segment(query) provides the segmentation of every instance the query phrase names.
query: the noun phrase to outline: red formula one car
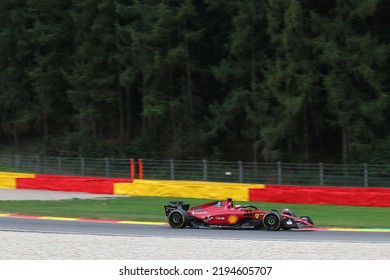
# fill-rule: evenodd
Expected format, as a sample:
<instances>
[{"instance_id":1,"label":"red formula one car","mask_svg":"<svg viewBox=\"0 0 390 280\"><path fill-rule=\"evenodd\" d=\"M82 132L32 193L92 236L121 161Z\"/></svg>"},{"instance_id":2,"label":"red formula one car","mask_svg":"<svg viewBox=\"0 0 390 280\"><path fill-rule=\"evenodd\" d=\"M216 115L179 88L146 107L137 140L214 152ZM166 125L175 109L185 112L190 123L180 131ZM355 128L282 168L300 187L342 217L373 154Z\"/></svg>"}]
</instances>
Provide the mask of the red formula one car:
<instances>
[{"instance_id":1,"label":"red formula one car","mask_svg":"<svg viewBox=\"0 0 390 280\"><path fill-rule=\"evenodd\" d=\"M271 231L276 231L281 229L286 230L301 228L313 227L314 224L309 216L301 216L299 219L290 209L285 209L280 212L276 210L267 211L258 209L257 207L250 205L233 205L233 199L229 198L225 201L217 201L199 205L190 208L190 205L179 201L173 202L169 202L169 204L164 206L166 215L170 226L175 229L188 227L195 228L213 228L236 229L265 229Z\"/></svg>"}]
</instances>

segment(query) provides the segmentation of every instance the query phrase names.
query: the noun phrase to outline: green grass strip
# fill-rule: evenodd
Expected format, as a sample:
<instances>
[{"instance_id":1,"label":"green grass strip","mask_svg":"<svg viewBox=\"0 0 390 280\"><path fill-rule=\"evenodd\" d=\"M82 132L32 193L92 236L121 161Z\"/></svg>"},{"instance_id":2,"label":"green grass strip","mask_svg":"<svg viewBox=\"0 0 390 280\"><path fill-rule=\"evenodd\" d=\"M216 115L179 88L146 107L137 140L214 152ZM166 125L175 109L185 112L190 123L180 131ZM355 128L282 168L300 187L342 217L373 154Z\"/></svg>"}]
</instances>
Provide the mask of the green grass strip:
<instances>
[{"instance_id":1,"label":"green grass strip","mask_svg":"<svg viewBox=\"0 0 390 280\"><path fill-rule=\"evenodd\" d=\"M153 221L157 222L166 221L163 205L167 204L170 201L184 201L191 204L192 206L210 201L211 200L199 199L167 198L161 197L118 197L116 198L82 199L78 199L50 201L0 201L0 213L8 213L45 216L78 217L87 218L142 221ZM367 228L390 228L390 207L367 207L323 205L283 204L275 203L249 202L234 202L237 204L250 204L256 206L260 209L267 210L288 208L295 212L297 216L304 215L311 216L316 226L321 227L344 227Z\"/></svg>"}]
</instances>

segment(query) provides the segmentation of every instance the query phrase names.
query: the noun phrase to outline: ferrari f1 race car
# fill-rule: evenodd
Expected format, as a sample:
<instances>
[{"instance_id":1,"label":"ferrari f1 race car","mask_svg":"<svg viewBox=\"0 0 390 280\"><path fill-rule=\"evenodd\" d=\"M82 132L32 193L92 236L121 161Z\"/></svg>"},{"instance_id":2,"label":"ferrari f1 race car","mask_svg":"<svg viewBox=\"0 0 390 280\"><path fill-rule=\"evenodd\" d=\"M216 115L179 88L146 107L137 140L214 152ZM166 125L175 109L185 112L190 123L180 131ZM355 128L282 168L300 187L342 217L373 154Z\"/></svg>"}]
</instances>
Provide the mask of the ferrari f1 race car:
<instances>
[{"instance_id":1,"label":"ferrari f1 race car","mask_svg":"<svg viewBox=\"0 0 390 280\"><path fill-rule=\"evenodd\" d=\"M283 211L273 210L270 211L260 210L256 207L251 205L233 205L233 200L229 198L225 201L216 201L195 206L190 208L190 204L184 204L181 201L169 202L169 204L164 206L169 225L175 229L188 227L195 228L210 228L233 229L265 229L269 231L277 231L281 229L286 230L313 227L313 220L308 216L302 216L298 218L290 209L284 209Z\"/></svg>"}]
</instances>

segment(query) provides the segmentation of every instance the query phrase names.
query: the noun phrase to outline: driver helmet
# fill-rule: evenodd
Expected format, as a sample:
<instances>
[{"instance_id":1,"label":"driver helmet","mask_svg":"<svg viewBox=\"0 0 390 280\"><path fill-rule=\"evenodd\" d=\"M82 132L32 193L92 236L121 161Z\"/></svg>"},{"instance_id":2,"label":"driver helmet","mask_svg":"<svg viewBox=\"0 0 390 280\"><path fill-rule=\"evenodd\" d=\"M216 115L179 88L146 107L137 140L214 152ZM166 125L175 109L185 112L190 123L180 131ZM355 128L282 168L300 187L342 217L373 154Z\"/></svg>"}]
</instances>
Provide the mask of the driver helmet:
<instances>
[{"instance_id":1,"label":"driver helmet","mask_svg":"<svg viewBox=\"0 0 390 280\"><path fill-rule=\"evenodd\" d=\"M286 214L290 216L294 216L293 212L289 209L286 208L281 211L283 212L281 213Z\"/></svg>"}]
</instances>

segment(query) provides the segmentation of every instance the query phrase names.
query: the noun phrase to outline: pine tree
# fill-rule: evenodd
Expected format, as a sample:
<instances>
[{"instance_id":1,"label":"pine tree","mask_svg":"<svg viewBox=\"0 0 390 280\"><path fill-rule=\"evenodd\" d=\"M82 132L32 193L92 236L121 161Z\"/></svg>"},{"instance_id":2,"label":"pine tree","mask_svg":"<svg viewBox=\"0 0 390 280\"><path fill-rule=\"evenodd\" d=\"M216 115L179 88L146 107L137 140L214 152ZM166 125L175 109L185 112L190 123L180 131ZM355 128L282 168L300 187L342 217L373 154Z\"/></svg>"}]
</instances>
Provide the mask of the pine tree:
<instances>
[{"instance_id":1,"label":"pine tree","mask_svg":"<svg viewBox=\"0 0 390 280\"><path fill-rule=\"evenodd\" d=\"M30 90L31 91L29 79L24 66L28 65L31 54L26 36L26 29L30 27L26 14L27 7L25 1L5 0L0 2L0 97L0 136L4 141L5 136L12 136L14 146L19 146L19 136L22 131L29 131L29 124L32 118L30 112L29 104L31 100Z\"/></svg>"},{"instance_id":2,"label":"pine tree","mask_svg":"<svg viewBox=\"0 0 390 280\"><path fill-rule=\"evenodd\" d=\"M195 113L198 102L195 93L196 87L193 76L197 71L195 56L191 53L202 37L202 30L193 24L197 16L196 6L190 0L186 1L135 1L132 5L132 12L135 19L126 28L131 38L131 55L132 65L128 73L139 73L140 81L140 93L142 97L142 114L143 128L140 139L147 150L152 151L163 150L172 157L182 156L186 153L196 152ZM164 144L158 147L158 143Z\"/></svg>"},{"instance_id":3,"label":"pine tree","mask_svg":"<svg viewBox=\"0 0 390 280\"><path fill-rule=\"evenodd\" d=\"M57 128L59 123L64 124L62 121L67 119L66 112L68 110L66 94L67 83L64 76L68 63L67 59L69 55L72 40L70 20L68 14L70 4L70 0L41 0L27 0L27 10L28 18L31 23L30 27L26 29L25 36L28 41L31 57L27 66L27 73L31 82L33 95L31 113L33 118L43 129L43 139L48 141L50 124L53 129Z\"/></svg>"},{"instance_id":4,"label":"pine tree","mask_svg":"<svg viewBox=\"0 0 390 280\"><path fill-rule=\"evenodd\" d=\"M352 157L368 155L373 142L377 138L376 134L384 123L385 119L383 113L388 106L388 92L383 88L384 74L389 56L389 48L384 44L379 42L371 35L368 23L375 13L379 0L367 0L345 1L338 0L331 6L319 13L312 13L312 25L316 27L315 47L321 64L323 85L327 100L326 104L333 126L340 130L342 153L342 162L347 163L355 158Z\"/></svg>"},{"instance_id":5,"label":"pine tree","mask_svg":"<svg viewBox=\"0 0 390 280\"><path fill-rule=\"evenodd\" d=\"M127 1L117 1L115 9L117 16L116 26L117 42L117 49L116 60L118 64L118 78L119 88L121 95L119 106L120 120L119 126L120 128L120 143L124 150L126 143L132 145L131 140L137 137L138 131L136 123L139 123L141 119L140 117L141 109L139 108L141 103L141 95L138 89L140 74L139 68L135 66L134 60L132 56L132 31L131 24L134 19L134 13L132 4Z\"/></svg>"},{"instance_id":6,"label":"pine tree","mask_svg":"<svg viewBox=\"0 0 390 280\"><path fill-rule=\"evenodd\" d=\"M74 46L75 50L72 59L73 66L68 78L71 88L68 92L68 98L77 114L75 116L78 126L76 133L83 145L79 145L80 153L89 153L96 150L102 153L105 152L98 146L103 147L106 136L113 135L117 135L118 131L117 127L118 119L118 108L120 96L117 77L118 73L118 68L116 60L116 48L117 44L115 23L116 17L114 1L110 0L102 0L98 1L90 0L74 0L71 12L73 23L75 27L75 31Z\"/></svg>"},{"instance_id":7,"label":"pine tree","mask_svg":"<svg viewBox=\"0 0 390 280\"><path fill-rule=\"evenodd\" d=\"M215 78L226 88L225 96L220 102L212 104L210 108L213 115L209 120L209 124L210 130L206 134L208 138L218 137L220 135L227 135L228 141L236 144L240 142L246 143L249 142L252 147L253 160L257 162L258 151L262 126L268 107L268 98L260 88L260 84L263 77L262 68L266 53L265 4L261 1L247 0L245 1L235 1L225 5L216 5L219 3L211 2L210 3L214 9L221 9L229 14L234 12L231 16L232 24L229 36L229 41L225 46L227 51L226 58L222 60L218 66L213 67L213 71Z\"/></svg>"},{"instance_id":8,"label":"pine tree","mask_svg":"<svg viewBox=\"0 0 390 280\"><path fill-rule=\"evenodd\" d=\"M317 115L319 111L321 98L318 89L319 80L317 76L316 61L313 50L311 26L307 24L309 15L307 6L304 1L290 0L277 0L275 1L267 1L267 31L270 41L270 51L272 55L268 57L265 66L265 78L262 88L270 97L270 115L262 130L262 140L264 144L263 154L267 160L282 160L280 159L310 161L310 144L315 135L314 130L318 123L319 116ZM304 156L296 158L297 153Z\"/></svg>"}]
</instances>

